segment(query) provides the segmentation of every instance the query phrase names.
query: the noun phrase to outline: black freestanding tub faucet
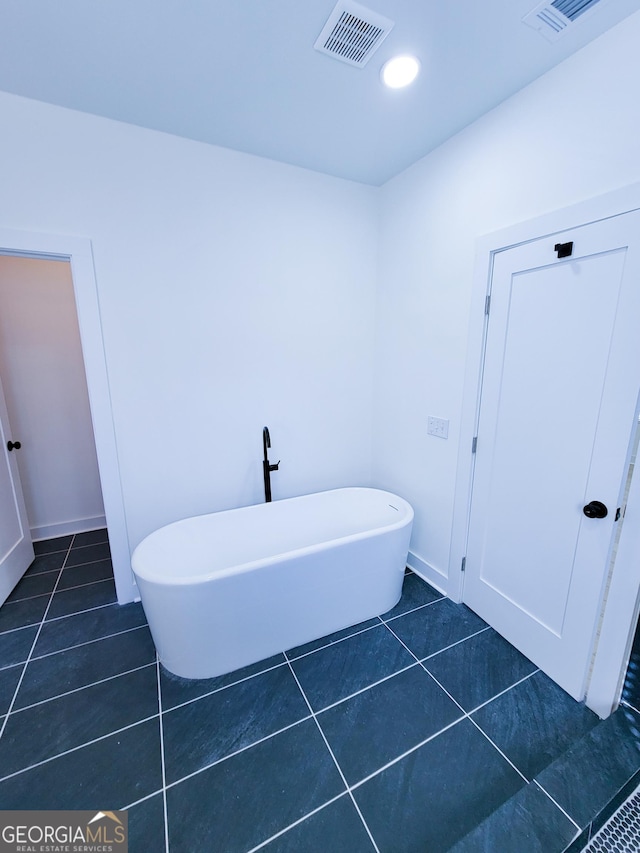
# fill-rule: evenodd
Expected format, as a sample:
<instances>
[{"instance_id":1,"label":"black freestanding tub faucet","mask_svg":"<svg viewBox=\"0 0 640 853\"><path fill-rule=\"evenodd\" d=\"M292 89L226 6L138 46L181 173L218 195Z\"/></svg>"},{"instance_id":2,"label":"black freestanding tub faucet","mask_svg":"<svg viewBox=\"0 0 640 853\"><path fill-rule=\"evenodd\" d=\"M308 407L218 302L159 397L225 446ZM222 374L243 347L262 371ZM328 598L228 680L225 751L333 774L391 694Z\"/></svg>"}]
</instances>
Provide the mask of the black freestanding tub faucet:
<instances>
[{"instance_id":1,"label":"black freestanding tub faucet","mask_svg":"<svg viewBox=\"0 0 640 853\"><path fill-rule=\"evenodd\" d=\"M280 462L274 464L270 464L267 452L267 448L271 448L270 436L268 428L266 425L263 429L263 450L264 452L263 467L265 498L265 502L271 502L272 499L271 492L270 472L278 470Z\"/></svg>"}]
</instances>

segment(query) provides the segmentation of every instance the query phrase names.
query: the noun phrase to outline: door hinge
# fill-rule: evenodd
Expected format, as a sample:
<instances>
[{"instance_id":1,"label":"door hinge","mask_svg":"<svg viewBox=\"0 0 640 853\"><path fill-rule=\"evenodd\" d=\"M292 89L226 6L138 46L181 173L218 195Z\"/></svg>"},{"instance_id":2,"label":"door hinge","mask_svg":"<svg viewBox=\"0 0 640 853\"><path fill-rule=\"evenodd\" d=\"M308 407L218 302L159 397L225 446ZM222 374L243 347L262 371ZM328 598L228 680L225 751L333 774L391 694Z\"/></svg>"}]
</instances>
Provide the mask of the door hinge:
<instances>
[{"instance_id":1,"label":"door hinge","mask_svg":"<svg viewBox=\"0 0 640 853\"><path fill-rule=\"evenodd\" d=\"M477 446L478 438L479 437L475 436L472 441L472 454L475 454L477 450Z\"/></svg>"},{"instance_id":2,"label":"door hinge","mask_svg":"<svg viewBox=\"0 0 640 853\"><path fill-rule=\"evenodd\" d=\"M461 572L464 573L466 568L466 556L462 558L461 567Z\"/></svg>"},{"instance_id":3,"label":"door hinge","mask_svg":"<svg viewBox=\"0 0 640 853\"><path fill-rule=\"evenodd\" d=\"M485 315L489 315L490 310L491 296L492 295L488 295L486 296L485 305Z\"/></svg>"}]
</instances>

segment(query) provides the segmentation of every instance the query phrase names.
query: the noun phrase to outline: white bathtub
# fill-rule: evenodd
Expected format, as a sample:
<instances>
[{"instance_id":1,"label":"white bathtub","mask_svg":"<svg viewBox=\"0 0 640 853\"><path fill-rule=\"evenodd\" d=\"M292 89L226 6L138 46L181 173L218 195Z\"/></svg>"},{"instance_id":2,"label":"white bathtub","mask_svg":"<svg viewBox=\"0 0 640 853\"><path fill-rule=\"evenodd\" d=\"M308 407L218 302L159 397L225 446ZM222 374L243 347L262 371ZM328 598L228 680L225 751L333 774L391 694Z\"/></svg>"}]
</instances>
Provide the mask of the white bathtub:
<instances>
[{"instance_id":1,"label":"white bathtub","mask_svg":"<svg viewBox=\"0 0 640 853\"><path fill-rule=\"evenodd\" d=\"M149 625L162 664L173 674L188 678L207 678L226 673L387 611L399 601L414 512L408 503L390 492L364 488L344 488L176 521L150 534L134 551L132 565Z\"/></svg>"}]
</instances>

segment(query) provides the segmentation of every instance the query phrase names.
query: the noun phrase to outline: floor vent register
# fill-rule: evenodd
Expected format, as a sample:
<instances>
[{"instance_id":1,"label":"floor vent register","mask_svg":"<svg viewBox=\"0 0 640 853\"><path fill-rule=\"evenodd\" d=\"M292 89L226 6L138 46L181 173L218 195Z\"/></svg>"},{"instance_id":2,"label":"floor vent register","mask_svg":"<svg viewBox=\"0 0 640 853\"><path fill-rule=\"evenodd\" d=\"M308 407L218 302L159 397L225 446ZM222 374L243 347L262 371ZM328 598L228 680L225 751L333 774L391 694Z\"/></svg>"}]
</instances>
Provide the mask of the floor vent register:
<instances>
[{"instance_id":1,"label":"floor vent register","mask_svg":"<svg viewBox=\"0 0 640 853\"><path fill-rule=\"evenodd\" d=\"M640 849L640 788L637 788L609 819L585 847L582 853L637 853Z\"/></svg>"}]
</instances>

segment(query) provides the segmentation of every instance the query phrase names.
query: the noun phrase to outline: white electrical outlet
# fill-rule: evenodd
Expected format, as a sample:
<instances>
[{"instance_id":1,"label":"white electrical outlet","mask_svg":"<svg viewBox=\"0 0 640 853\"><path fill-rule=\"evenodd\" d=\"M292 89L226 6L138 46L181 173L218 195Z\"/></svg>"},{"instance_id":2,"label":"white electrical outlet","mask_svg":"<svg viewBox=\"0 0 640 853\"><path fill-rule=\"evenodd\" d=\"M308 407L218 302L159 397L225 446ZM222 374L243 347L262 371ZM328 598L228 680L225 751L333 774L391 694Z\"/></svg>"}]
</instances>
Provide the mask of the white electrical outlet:
<instances>
[{"instance_id":1,"label":"white electrical outlet","mask_svg":"<svg viewBox=\"0 0 640 853\"><path fill-rule=\"evenodd\" d=\"M430 416L428 418L428 434L445 439L448 439L449 420Z\"/></svg>"}]
</instances>

